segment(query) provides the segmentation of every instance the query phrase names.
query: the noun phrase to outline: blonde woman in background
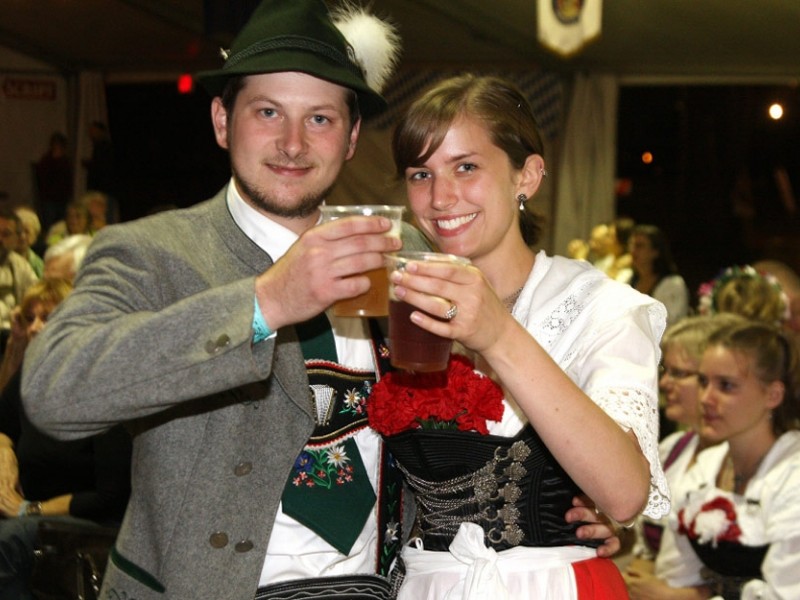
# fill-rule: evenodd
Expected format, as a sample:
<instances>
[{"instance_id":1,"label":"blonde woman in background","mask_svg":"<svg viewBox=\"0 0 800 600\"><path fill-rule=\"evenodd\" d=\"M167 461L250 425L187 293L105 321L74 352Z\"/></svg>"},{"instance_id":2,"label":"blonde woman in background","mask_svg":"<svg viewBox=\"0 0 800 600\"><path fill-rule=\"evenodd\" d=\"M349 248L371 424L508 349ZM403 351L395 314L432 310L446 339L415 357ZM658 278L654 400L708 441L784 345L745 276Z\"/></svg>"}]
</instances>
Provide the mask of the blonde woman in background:
<instances>
[{"instance_id":1,"label":"blonde woman in background","mask_svg":"<svg viewBox=\"0 0 800 600\"><path fill-rule=\"evenodd\" d=\"M706 598L710 596L720 600L786 600L800 598L800 434L797 427L800 414L800 365L797 348L785 332L774 326L744 319L711 335L699 368L702 417L700 435L715 445L701 452L683 480L683 497L677 497L669 520L685 563L686 576L678 584L682 586L680 598Z\"/></svg>"},{"instance_id":2,"label":"blonde woman in background","mask_svg":"<svg viewBox=\"0 0 800 600\"><path fill-rule=\"evenodd\" d=\"M736 322L738 317L729 315L687 317L666 330L661 342L662 354L659 384L665 406L665 417L677 425L680 429L662 440L659 447L661 460L673 500L683 496L682 481L686 472L694 463L697 454L709 445L709 441L699 436L700 420L698 369L708 339L715 332ZM655 598L670 598L674 590L669 584L685 570L685 563L675 543L675 533L667 527L667 517L658 520L642 517L637 521L636 538L633 550L634 559L624 572L631 600L645 600Z\"/></svg>"},{"instance_id":3,"label":"blonde woman in background","mask_svg":"<svg viewBox=\"0 0 800 600\"><path fill-rule=\"evenodd\" d=\"M18 242L16 248L16 252L27 259L37 277L41 279L43 275L44 263L43 258L36 253L33 248L36 244L41 233L41 223L37 214L32 208L25 206L20 206L14 209L14 211L20 219L21 225L21 230L18 236Z\"/></svg>"}]
</instances>

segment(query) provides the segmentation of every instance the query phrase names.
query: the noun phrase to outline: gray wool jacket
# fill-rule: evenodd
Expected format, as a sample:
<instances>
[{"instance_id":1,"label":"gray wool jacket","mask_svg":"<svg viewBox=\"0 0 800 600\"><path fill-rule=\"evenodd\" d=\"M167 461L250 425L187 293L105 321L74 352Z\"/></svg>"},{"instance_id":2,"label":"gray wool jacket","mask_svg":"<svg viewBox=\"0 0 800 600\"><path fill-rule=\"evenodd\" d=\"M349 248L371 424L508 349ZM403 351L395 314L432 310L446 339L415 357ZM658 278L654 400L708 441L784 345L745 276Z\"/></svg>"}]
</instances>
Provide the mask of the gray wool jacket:
<instances>
[{"instance_id":1,"label":"gray wool jacket","mask_svg":"<svg viewBox=\"0 0 800 600\"><path fill-rule=\"evenodd\" d=\"M271 266L272 260L237 227L227 208L224 189L212 199L191 208L156 215L100 230L83 261L74 292L63 302L28 350L23 371L23 401L31 421L56 438L71 439L95 434L123 421L133 434L132 496L104 581L103 598L193 600L197 598L252 600L256 590L276 512L290 469L314 428L303 358L293 327L282 328L276 336L254 346L252 324L255 277ZM404 233L406 249L423 249L426 243L419 232L409 227Z\"/></svg>"}]
</instances>

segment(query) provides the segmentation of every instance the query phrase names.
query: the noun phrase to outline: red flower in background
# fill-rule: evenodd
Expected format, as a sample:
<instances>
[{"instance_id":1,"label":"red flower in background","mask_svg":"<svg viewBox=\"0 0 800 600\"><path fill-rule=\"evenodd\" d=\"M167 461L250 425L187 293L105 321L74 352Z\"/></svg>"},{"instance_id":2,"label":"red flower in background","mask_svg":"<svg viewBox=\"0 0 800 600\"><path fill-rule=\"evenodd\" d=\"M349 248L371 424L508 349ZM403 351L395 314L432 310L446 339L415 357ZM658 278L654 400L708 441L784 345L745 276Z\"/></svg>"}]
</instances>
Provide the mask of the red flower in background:
<instances>
[{"instance_id":1,"label":"red flower in background","mask_svg":"<svg viewBox=\"0 0 800 600\"><path fill-rule=\"evenodd\" d=\"M499 421L503 415L502 391L494 381L475 370L473 364L464 355L452 354L446 371L435 373L411 373L404 371L394 371L384 376L374 385L367 404L367 410L370 426L383 435L389 436L409 429L426 428L457 429L488 434L487 421Z\"/></svg>"},{"instance_id":2,"label":"red flower in background","mask_svg":"<svg viewBox=\"0 0 800 600\"><path fill-rule=\"evenodd\" d=\"M737 516L734 504L727 498L719 496L704 502L697 500L680 509L678 514L679 524L678 532L696 540L701 544L710 543L715 547L719 541L738 542L742 533L737 521Z\"/></svg>"}]
</instances>

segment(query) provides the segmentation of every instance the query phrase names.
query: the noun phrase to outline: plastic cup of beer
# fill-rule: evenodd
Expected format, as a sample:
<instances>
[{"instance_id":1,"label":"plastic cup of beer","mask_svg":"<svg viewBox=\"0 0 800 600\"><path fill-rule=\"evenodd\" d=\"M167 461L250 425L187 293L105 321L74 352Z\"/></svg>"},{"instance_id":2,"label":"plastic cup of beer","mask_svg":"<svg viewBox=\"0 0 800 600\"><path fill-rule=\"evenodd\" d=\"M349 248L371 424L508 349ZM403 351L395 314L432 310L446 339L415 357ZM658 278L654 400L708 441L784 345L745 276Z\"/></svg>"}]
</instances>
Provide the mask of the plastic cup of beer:
<instances>
[{"instance_id":1,"label":"plastic cup of beer","mask_svg":"<svg viewBox=\"0 0 800 600\"><path fill-rule=\"evenodd\" d=\"M366 293L336 302L333 307L334 315L340 317L383 317L388 315L388 275L384 266L364 273L370 279L370 286ZM387 235L400 239L402 224L402 217L405 207L389 205L324 205L320 207L322 214L322 222L331 221L351 216L382 216L391 220L392 226Z\"/></svg>"},{"instance_id":2,"label":"plastic cup of beer","mask_svg":"<svg viewBox=\"0 0 800 600\"><path fill-rule=\"evenodd\" d=\"M396 298L390 287L389 296L389 333L390 361L394 367L408 371L421 373L441 371L447 369L453 341L434 334L414 324L409 317L412 312L419 309ZM387 274L395 270L403 270L410 261L429 261L455 263L464 265L471 264L468 259L449 254L430 252L402 251L386 255ZM443 319L435 315L429 315L435 318Z\"/></svg>"}]
</instances>

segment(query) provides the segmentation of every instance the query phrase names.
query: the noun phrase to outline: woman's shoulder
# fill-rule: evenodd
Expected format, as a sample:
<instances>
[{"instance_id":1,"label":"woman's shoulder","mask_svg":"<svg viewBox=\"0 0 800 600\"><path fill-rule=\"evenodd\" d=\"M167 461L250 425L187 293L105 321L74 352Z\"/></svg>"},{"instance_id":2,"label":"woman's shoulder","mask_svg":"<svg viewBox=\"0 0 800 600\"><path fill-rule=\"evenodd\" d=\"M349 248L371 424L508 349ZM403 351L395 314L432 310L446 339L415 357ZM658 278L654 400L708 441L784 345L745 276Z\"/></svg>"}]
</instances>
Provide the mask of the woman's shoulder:
<instances>
[{"instance_id":1,"label":"woman's shoulder","mask_svg":"<svg viewBox=\"0 0 800 600\"><path fill-rule=\"evenodd\" d=\"M800 431L792 430L784 433L780 436L767 454L764 460L764 471L772 474L782 471L789 475L800 483Z\"/></svg>"}]
</instances>

